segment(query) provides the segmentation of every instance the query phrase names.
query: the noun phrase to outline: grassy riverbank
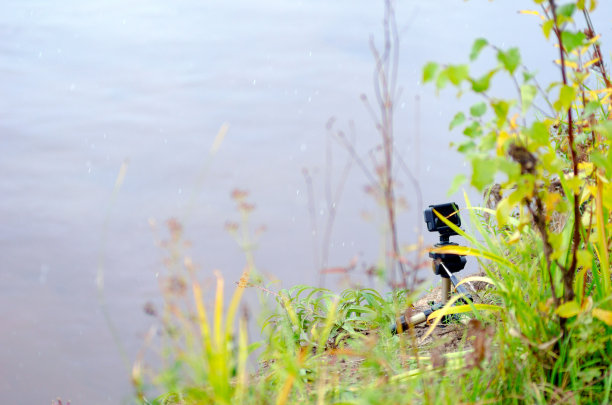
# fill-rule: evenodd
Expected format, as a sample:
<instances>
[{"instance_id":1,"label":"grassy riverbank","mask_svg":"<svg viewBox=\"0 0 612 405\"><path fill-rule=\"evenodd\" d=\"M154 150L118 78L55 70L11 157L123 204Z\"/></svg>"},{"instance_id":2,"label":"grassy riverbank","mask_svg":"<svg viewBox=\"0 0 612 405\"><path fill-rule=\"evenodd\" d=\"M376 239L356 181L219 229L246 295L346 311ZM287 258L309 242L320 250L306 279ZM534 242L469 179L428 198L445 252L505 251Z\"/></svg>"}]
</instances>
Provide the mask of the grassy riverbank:
<instances>
[{"instance_id":1,"label":"grassy riverbank","mask_svg":"<svg viewBox=\"0 0 612 405\"><path fill-rule=\"evenodd\" d=\"M520 49L503 49L483 38L475 40L469 60L487 58L493 67L481 76L472 76L469 65L431 62L423 69L423 81L434 83L439 92L450 84L461 94L470 91L482 100L456 115L450 128L462 128L466 140L457 146L473 168L471 176L458 176L455 186L466 183L484 193L487 208L475 206L466 198L461 211L470 233L449 225L469 242L467 247L449 246L436 249L438 253L467 255L479 261L483 274L470 280L478 286L473 303L460 305L452 300L444 308L429 315L428 323L394 335L389 328L409 307L408 316L425 308L415 274L427 260L427 247L416 245L414 260L397 239L396 165L392 122L397 93L395 83L397 35L391 2L386 2L385 39L381 52L374 48L377 104L373 106L381 143L374 168L369 169L345 138L339 139L372 182L370 191L380 204L386 226L385 263L377 272L394 291L386 295L370 289L350 289L339 294L306 285L274 292L261 283L248 241L254 238L247 222L252 209L246 193L238 192L233 196L243 217L242 224L228 226L245 248L247 267L237 286L217 273L214 284L205 288L188 254L180 224L171 220L166 246L168 274L162 279L163 308L148 310L157 317L158 331L150 336L161 363L152 367L146 354L135 362L132 376L137 398L141 403L312 404L447 403L609 403L612 399L612 291L610 273L612 190L612 125L610 103L612 87L602 55L600 39L589 19L596 3L580 1L559 4L534 0L533 19L559 54L557 81L541 84L521 62ZM247 287L259 292L265 318L259 321L263 338L260 342L248 342L247 314L241 310L242 295ZM491 82L499 78L516 84L517 93L502 98L489 94ZM442 316L453 313L460 315L444 328L436 326ZM228 306L223 294L232 291Z\"/></svg>"}]
</instances>

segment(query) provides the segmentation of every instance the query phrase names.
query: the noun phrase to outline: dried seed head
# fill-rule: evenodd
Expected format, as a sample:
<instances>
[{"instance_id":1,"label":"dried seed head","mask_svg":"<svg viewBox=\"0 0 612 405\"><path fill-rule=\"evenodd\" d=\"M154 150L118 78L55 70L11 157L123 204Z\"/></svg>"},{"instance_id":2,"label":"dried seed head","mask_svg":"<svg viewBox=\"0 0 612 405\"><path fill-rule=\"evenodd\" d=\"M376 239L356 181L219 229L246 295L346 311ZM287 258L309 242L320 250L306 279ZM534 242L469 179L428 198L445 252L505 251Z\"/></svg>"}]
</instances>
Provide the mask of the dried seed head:
<instances>
[{"instance_id":1,"label":"dried seed head","mask_svg":"<svg viewBox=\"0 0 612 405\"><path fill-rule=\"evenodd\" d=\"M249 192L245 190L235 189L231 192L231 198L237 201L241 201L248 197L249 193Z\"/></svg>"},{"instance_id":2,"label":"dried seed head","mask_svg":"<svg viewBox=\"0 0 612 405\"><path fill-rule=\"evenodd\" d=\"M520 164L521 168L521 174L534 174L537 161L536 157L523 146L515 144L511 144L508 150L508 153L512 159L516 162Z\"/></svg>"},{"instance_id":3,"label":"dried seed head","mask_svg":"<svg viewBox=\"0 0 612 405\"><path fill-rule=\"evenodd\" d=\"M152 316L156 316L157 314L156 308L155 307L153 303L149 301L150 302L146 302L143 308L144 312L148 315Z\"/></svg>"}]
</instances>

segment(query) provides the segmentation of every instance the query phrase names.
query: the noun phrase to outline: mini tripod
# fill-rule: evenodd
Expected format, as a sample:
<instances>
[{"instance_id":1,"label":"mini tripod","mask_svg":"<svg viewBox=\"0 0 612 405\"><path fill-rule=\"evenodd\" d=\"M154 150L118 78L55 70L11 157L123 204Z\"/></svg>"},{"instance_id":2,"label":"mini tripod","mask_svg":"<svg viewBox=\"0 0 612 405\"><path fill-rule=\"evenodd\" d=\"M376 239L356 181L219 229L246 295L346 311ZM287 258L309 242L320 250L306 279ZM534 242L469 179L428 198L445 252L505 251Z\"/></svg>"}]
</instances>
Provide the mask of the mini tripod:
<instances>
[{"instance_id":1,"label":"mini tripod","mask_svg":"<svg viewBox=\"0 0 612 405\"><path fill-rule=\"evenodd\" d=\"M465 303L472 300L471 296L463 286L457 286L458 282L453 273L458 272L464 268L467 262L466 257L462 255L446 253L438 253L430 252L429 256L432 260L432 269L435 275L439 275L442 279L442 301L433 305L428 309L413 315L407 319L403 314L393 326L391 330L394 335L398 330L398 325L401 325L402 330L406 330L410 327L426 321L429 315L435 311L442 308L446 304L450 298L451 290L451 284L454 286L456 291L464 296L461 300ZM424 212L425 221L430 232L440 232L440 241L433 247L439 247L458 244L449 241L450 236L457 235L455 231L439 218L444 217L458 227L462 224L458 211L458 207L456 203L445 203L447 204L431 205Z\"/></svg>"}]
</instances>

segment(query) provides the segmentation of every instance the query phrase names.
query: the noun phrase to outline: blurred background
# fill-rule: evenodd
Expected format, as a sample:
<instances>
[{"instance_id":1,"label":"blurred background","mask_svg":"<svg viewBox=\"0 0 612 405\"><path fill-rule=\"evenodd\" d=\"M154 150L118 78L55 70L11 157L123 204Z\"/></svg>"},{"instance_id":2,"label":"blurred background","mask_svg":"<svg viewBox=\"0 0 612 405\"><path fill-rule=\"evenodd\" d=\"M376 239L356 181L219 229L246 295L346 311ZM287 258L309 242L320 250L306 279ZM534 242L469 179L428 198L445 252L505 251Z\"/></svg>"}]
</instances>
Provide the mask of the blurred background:
<instances>
[{"instance_id":1,"label":"blurred background","mask_svg":"<svg viewBox=\"0 0 612 405\"><path fill-rule=\"evenodd\" d=\"M99 268L103 268L105 305L130 362L134 359L153 320L144 313L142 305L159 297L157 275L164 271L163 256L149 222L154 219L162 231L167 218L175 217L182 221L194 261L207 278L218 268L231 286L246 265L243 253L225 229L225 223L240 218L229 195L236 188L250 191L248 201L256 205L251 223L267 227L255 251L257 267L273 281L272 289L319 282L312 230L312 215L322 222L328 214L325 197L327 150L333 150L332 181L336 185L348 154L331 137L325 125L334 116L334 127L353 135L355 148L364 156L381 142L360 95L373 99L374 60L369 47L370 36L381 46L383 1L211 0L2 0L0 24L0 395L6 403L44 404L59 396L75 404L118 404L130 396L129 374L102 314L96 283ZM461 139L460 131L449 132L448 123L459 109L468 110L475 98L456 99L454 89L437 94L433 85L421 86L421 69L427 61L466 63L474 39L482 36L501 48L520 46L523 61L543 83L558 79L555 49L541 38L538 17L516 13L536 6L526 0L507 2L471 1L398 1L396 11L401 43L398 84L404 90L396 105L395 147L419 182L425 206L455 200L463 207L463 192L446 195L454 175L471 170L448 144ZM364 282L363 271L380 259L381 219L365 220L380 211L364 190L368 180L355 164L343 189L329 243L329 266L345 266L356 257L355 280ZM413 244L424 227L414 188L404 173L398 172L398 194L407 200L407 209L398 218L401 245ZM592 18L606 45L611 33L611 5L603 3ZM208 152L222 124L230 125L223 143L212 160ZM123 162L128 162L123 185L112 199L114 185ZM313 187L314 212L309 206L309 191L302 171L307 168ZM474 69L494 66L494 55L485 53ZM327 277L326 286L335 289L346 286L339 277ZM494 84L493 92L514 92L511 82ZM425 234L426 244L436 243L437 235ZM474 203L480 203L480 196L469 191Z\"/></svg>"}]
</instances>

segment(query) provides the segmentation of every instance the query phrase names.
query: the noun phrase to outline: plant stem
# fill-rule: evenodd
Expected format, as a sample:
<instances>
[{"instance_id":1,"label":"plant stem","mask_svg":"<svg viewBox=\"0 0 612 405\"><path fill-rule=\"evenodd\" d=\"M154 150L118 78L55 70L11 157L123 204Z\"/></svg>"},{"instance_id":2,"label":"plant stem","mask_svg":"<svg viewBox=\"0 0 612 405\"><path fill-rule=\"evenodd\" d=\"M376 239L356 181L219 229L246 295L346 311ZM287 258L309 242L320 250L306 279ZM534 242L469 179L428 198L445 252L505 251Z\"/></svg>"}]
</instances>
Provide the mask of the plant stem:
<instances>
[{"instance_id":1,"label":"plant stem","mask_svg":"<svg viewBox=\"0 0 612 405\"><path fill-rule=\"evenodd\" d=\"M572 243L571 258L570 267L563 269L564 299L566 302L574 299L573 282L577 265L577 252L580 242L580 217L581 219L579 196L575 190L573 193L573 213L574 217ZM562 78L564 86L568 86L565 58L565 53L562 40L562 31L558 24L555 1L549 0L554 24L554 31L558 41L559 45ZM568 109L568 140L572 164L572 168L574 177L578 177L578 160L575 147L572 108L571 103Z\"/></svg>"}]
</instances>

